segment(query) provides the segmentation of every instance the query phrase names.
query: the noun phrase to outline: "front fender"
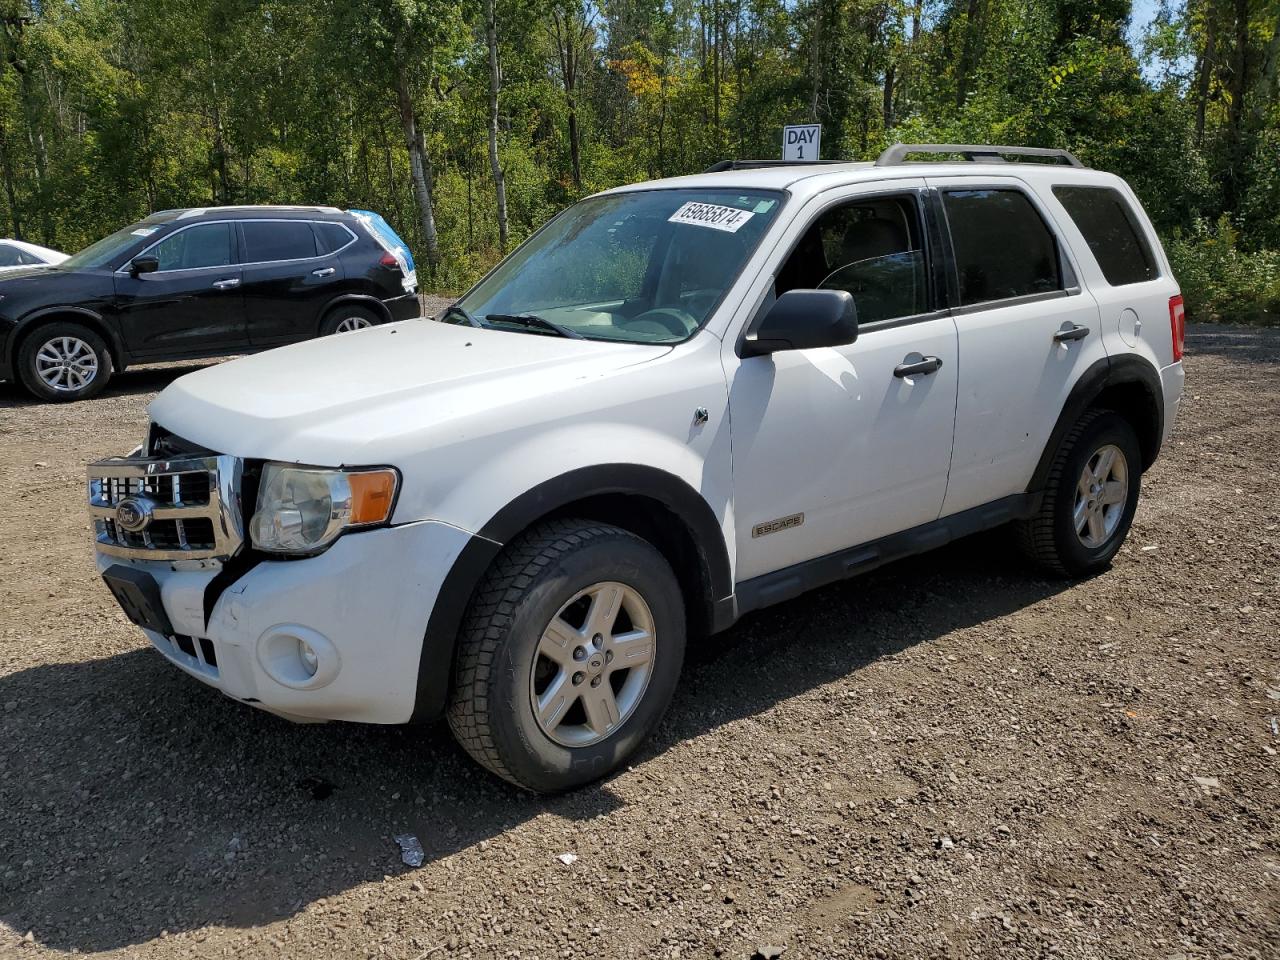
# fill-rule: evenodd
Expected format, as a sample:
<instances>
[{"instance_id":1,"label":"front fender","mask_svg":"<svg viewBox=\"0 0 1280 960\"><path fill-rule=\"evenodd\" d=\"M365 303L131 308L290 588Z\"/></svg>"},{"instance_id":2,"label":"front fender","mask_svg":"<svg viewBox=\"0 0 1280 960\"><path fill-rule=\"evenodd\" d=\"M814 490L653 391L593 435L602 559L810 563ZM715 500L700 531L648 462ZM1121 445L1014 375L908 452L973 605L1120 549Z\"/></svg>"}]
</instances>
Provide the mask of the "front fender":
<instances>
[{"instance_id":1,"label":"front fender","mask_svg":"<svg viewBox=\"0 0 1280 960\"><path fill-rule=\"evenodd\" d=\"M446 702L458 634L470 599L492 562L506 543L542 518L580 499L607 494L625 494L642 496L662 503L689 528L702 554L715 599L732 595L732 567L720 520L705 497L678 476L652 466L632 463L612 463L584 466L550 478L525 491L499 509L468 542L448 572L428 621L420 663L413 721L429 720L438 715Z\"/></svg>"}]
</instances>

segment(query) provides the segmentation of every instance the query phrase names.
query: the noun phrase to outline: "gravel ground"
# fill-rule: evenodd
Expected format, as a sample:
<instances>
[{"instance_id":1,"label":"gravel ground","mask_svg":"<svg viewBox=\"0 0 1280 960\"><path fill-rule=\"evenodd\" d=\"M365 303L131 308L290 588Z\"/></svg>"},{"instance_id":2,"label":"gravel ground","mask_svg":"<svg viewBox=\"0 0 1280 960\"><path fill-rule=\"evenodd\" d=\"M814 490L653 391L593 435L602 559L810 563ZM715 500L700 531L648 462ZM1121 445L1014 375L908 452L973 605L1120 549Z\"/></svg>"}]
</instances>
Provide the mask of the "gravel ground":
<instances>
[{"instance_id":1,"label":"gravel ground","mask_svg":"<svg viewBox=\"0 0 1280 960\"><path fill-rule=\"evenodd\" d=\"M86 460L128 450L143 437L146 401L184 368L134 369L97 401L67 406L31 406L11 384L0 385L0 956L89 951L133 957L611 957L805 957L1280 957L1280 735L1280 608L1275 595L1280 562L1280 331L1196 328L1189 337L1188 392L1175 440L1149 475L1131 537L1110 572L1079 584L1046 581L1026 571L998 535L982 536L761 613L693 651L670 716L630 768L595 787L550 800L520 794L473 766L443 730L293 725L228 701L164 663L112 603L91 565L82 480ZM420 837L427 859L419 870L403 866L392 835Z\"/></svg>"}]
</instances>

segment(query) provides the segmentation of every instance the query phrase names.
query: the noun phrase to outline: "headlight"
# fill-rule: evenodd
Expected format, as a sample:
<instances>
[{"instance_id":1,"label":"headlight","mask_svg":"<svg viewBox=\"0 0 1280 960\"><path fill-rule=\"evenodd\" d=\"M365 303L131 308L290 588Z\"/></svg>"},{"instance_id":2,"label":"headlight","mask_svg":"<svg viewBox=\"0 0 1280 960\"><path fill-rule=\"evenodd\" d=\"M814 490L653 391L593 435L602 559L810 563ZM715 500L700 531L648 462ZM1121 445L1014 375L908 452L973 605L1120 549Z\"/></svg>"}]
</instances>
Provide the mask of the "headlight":
<instances>
[{"instance_id":1,"label":"headlight","mask_svg":"<svg viewBox=\"0 0 1280 960\"><path fill-rule=\"evenodd\" d=\"M249 526L253 544L262 550L293 554L309 554L324 549L346 530L382 524L389 520L398 484L398 472L391 468L360 470L323 469L268 463L263 467L256 510Z\"/></svg>"}]
</instances>

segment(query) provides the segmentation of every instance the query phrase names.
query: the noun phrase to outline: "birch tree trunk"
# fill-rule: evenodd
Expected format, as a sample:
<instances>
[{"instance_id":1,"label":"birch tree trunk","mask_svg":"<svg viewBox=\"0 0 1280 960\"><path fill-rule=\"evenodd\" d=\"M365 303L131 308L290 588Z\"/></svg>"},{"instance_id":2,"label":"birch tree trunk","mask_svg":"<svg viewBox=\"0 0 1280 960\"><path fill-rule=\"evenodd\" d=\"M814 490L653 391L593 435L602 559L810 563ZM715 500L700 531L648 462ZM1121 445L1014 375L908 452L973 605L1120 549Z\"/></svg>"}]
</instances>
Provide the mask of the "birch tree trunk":
<instances>
[{"instance_id":1,"label":"birch tree trunk","mask_svg":"<svg viewBox=\"0 0 1280 960\"><path fill-rule=\"evenodd\" d=\"M400 117L409 157L412 187L417 204L429 275L434 277L439 260L438 236L432 204L432 171L413 105L406 68L401 67L397 75L397 94Z\"/></svg>"},{"instance_id":2,"label":"birch tree trunk","mask_svg":"<svg viewBox=\"0 0 1280 960\"><path fill-rule=\"evenodd\" d=\"M488 144L490 163L496 193L500 251L505 254L508 243L508 216L504 174L498 157L498 102L501 80L498 56L495 0L485 0L484 5L486 40L488 51L490 81L489 90Z\"/></svg>"}]
</instances>

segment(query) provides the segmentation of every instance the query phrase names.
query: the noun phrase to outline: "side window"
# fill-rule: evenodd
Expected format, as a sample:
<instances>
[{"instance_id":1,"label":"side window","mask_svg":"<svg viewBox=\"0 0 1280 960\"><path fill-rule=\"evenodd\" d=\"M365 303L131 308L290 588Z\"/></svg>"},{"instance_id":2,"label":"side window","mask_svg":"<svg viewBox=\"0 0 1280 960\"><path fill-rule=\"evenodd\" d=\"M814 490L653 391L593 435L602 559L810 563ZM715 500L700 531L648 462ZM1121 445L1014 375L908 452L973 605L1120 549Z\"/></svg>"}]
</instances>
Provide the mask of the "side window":
<instances>
[{"instance_id":1,"label":"side window","mask_svg":"<svg viewBox=\"0 0 1280 960\"><path fill-rule=\"evenodd\" d=\"M241 221L246 248L243 260L247 264L308 258L317 256L317 242L309 221Z\"/></svg>"},{"instance_id":2,"label":"side window","mask_svg":"<svg viewBox=\"0 0 1280 960\"><path fill-rule=\"evenodd\" d=\"M220 222L196 225L177 232L160 241L148 251L150 255L155 256L159 262L159 271L170 271L229 265L233 262L232 228L230 223Z\"/></svg>"},{"instance_id":3,"label":"side window","mask_svg":"<svg viewBox=\"0 0 1280 960\"><path fill-rule=\"evenodd\" d=\"M943 192L943 201L953 246L959 282L961 304L967 305L1062 290L1064 286L1055 238L1026 195L1015 189L983 189L979 190L947 190Z\"/></svg>"},{"instance_id":4,"label":"side window","mask_svg":"<svg viewBox=\"0 0 1280 960\"><path fill-rule=\"evenodd\" d=\"M861 324L916 315L929 311L927 274L918 203L912 195L860 199L825 210L808 229L778 272L774 288L778 295L792 289L843 289L853 296Z\"/></svg>"},{"instance_id":5,"label":"side window","mask_svg":"<svg viewBox=\"0 0 1280 960\"><path fill-rule=\"evenodd\" d=\"M1119 191L1108 187L1056 186L1052 190L1083 235L1107 282L1115 287L1155 279L1158 275L1152 250L1129 205Z\"/></svg>"},{"instance_id":6,"label":"side window","mask_svg":"<svg viewBox=\"0 0 1280 960\"><path fill-rule=\"evenodd\" d=\"M0 244L0 267L17 266L29 262L23 259L22 252L16 248L4 244Z\"/></svg>"},{"instance_id":7,"label":"side window","mask_svg":"<svg viewBox=\"0 0 1280 960\"><path fill-rule=\"evenodd\" d=\"M344 247L352 241L352 235L343 225L333 222L314 222L313 226L319 239L320 253L331 253Z\"/></svg>"}]
</instances>

